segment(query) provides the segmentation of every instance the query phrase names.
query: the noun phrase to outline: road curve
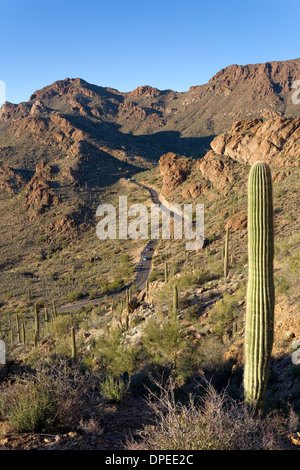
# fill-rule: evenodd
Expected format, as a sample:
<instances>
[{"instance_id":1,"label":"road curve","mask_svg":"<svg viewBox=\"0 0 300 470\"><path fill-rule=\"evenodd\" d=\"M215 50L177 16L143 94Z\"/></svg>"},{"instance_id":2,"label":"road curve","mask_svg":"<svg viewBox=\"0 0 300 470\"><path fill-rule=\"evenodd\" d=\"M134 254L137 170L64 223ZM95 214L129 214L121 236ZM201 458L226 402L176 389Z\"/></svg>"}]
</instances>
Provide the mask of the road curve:
<instances>
[{"instance_id":1,"label":"road curve","mask_svg":"<svg viewBox=\"0 0 300 470\"><path fill-rule=\"evenodd\" d=\"M72 310L78 309L87 305L95 304L102 300L105 296L109 298L118 296L123 292L127 290L131 285L137 285L140 290L145 286L150 274L152 266L152 261L154 253L155 248L158 242L158 239L151 239L147 244L143 251L142 251L139 264L137 268L135 277L133 282L119 290L102 296L94 299L90 299L86 298L78 302L61 306L56 309L58 313L68 312ZM151 199L154 204L159 204L161 209L169 213L174 216L174 213L170 211L167 207L163 205L159 199L159 195L154 189L144 185L132 179L131 182L137 185L146 189L150 192Z\"/></svg>"}]
</instances>

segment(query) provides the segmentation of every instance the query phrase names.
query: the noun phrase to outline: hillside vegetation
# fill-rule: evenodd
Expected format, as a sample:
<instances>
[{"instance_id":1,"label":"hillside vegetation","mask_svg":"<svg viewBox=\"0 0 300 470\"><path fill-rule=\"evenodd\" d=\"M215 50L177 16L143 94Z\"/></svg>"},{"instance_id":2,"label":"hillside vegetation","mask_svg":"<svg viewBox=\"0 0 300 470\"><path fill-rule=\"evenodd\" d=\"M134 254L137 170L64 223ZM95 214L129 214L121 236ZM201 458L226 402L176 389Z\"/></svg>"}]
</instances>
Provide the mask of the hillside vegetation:
<instances>
[{"instance_id":1,"label":"hillside vegetation","mask_svg":"<svg viewBox=\"0 0 300 470\"><path fill-rule=\"evenodd\" d=\"M28 103L17 105L6 104L1 110L0 220L1 260L0 282L1 334L7 349L7 365L1 366L0 447L6 449L40 448L68 449L299 449L300 375L294 352L300 348L299 270L300 264L299 200L300 120L284 113L291 109L282 105L286 90L274 85L283 82L286 71L297 70L298 60L282 65L261 64L260 87L275 114L258 114L256 105L248 108L249 120L232 114L222 129L216 125L211 135L201 130L201 119L194 117L199 129L179 130L187 141L187 152L182 151L185 140L160 143L152 133L155 125L163 129L173 126L177 111L170 111L168 120L154 104L160 100L165 106L198 94L203 101L209 93L215 93L214 102L227 100L242 87L244 76L252 84L252 67L232 66L216 75L205 88L197 87L184 94L141 87L127 94L95 86L78 79L61 81L34 93ZM245 411L243 382L246 297L248 273L248 179L251 165L265 161L271 169L273 195L275 252L274 265L275 295L274 338L264 412L256 416ZM155 189L165 204L205 204L205 241L202 250L186 252L185 240L159 239L153 255L152 269L146 287L140 291L132 281L148 240L99 240L96 235L96 208L102 201L118 207L118 197L128 195L128 204L141 203L151 207L150 192L138 185L129 178ZM187 137L189 133L200 138L209 138L201 149ZM140 113L141 126L135 130L136 113ZM183 127L184 119L178 110L178 118Z\"/></svg>"}]
</instances>

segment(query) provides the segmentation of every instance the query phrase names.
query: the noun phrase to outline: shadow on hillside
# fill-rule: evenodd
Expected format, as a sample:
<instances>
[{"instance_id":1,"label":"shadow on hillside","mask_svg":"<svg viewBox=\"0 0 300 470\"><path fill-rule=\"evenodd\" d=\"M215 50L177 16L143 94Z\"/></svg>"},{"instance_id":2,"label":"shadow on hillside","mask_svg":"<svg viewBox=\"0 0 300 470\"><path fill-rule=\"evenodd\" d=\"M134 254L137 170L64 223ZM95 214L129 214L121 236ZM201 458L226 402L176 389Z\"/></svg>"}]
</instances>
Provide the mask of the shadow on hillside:
<instances>
[{"instance_id":1,"label":"shadow on hillside","mask_svg":"<svg viewBox=\"0 0 300 470\"><path fill-rule=\"evenodd\" d=\"M175 388L175 396L178 401L185 404L189 402L189 396L193 395L196 401L204 395L208 383L212 385L219 394L225 390L229 397L239 402L243 402L244 397L243 382L244 365L238 362L236 358L231 358L218 364L208 365L202 368L201 373L194 372L182 385ZM265 412L270 412L274 410L280 410L287 414L291 407L295 412L300 414L300 366L292 363L290 355L283 355L275 359L276 358L272 358L270 366L270 373L266 391ZM131 379L131 394L141 397L147 397L150 390L155 393L159 393L160 391L156 383L161 383L163 387L167 387L172 374L170 368L154 364L147 366Z\"/></svg>"},{"instance_id":2,"label":"shadow on hillside","mask_svg":"<svg viewBox=\"0 0 300 470\"><path fill-rule=\"evenodd\" d=\"M121 126L115 123L103 122L98 122L87 117L81 116L67 115L67 119L76 127L89 134L94 140L100 144L107 143L114 144L116 149L124 146L127 151L138 154L151 161L159 159L162 154L169 152L177 153L187 157L198 158L203 157L210 148L210 142L214 139L215 135L211 135L203 137L182 137L180 131L164 131L146 134L137 135L132 133L125 133L120 130Z\"/></svg>"}]
</instances>

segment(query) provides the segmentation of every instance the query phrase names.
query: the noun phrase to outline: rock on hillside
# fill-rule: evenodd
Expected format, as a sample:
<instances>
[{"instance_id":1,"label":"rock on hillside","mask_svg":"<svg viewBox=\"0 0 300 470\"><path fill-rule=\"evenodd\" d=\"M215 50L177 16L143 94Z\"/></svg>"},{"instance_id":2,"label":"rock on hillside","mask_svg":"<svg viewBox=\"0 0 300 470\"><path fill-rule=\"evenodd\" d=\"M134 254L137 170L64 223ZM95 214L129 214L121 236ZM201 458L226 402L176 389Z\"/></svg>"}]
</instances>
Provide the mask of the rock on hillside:
<instances>
[{"instance_id":1,"label":"rock on hillside","mask_svg":"<svg viewBox=\"0 0 300 470\"><path fill-rule=\"evenodd\" d=\"M264 121L260 119L253 119L245 121L236 121L229 132L218 136L211 142L211 148L204 157L195 161L170 153L162 156L159 162L159 169L163 179L162 195L170 196L179 188L183 198L196 198L207 192L210 188L214 188L223 195L227 195L231 189L238 190L239 185L235 184L242 168L261 160L265 161L273 167L273 179L279 182L291 173L293 167L300 165L300 120L295 118L278 117ZM242 225L246 222L242 220L233 222L233 227L236 223Z\"/></svg>"},{"instance_id":2,"label":"rock on hillside","mask_svg":"<svg viewBox=\"0 0 300 470\"><path fill-rule=\"evenodd\" d=\"M232 127L229 133L223 134L216 137L211 143L211 147L215 153L228 156L237 161L244 164L252 164L260 160L265 161L276 166L299 166L300 144L300 120L296 119L280 117L265 121L261 119L255 119L248 121L238 121Z\"/></svg>"},{"instance_id":3,"label":"rock on hillside","mask_svg":"<svg viewBox=\"0 0 300 470\"><path fill-rule=\"evenodd\" d=\"M160 157L159 163L159 168L161 173L163 177L163 186L161 191L162 195L168 195L178 186L184 181L185 181L190 170L190 160L181 157L171 152L170 152Z\"/></svg>"},{"instance_id":4,"label":"rock on hillside","mask_svg":"<svg viewBox=\"0 0 300 470\"><path fill-rule=\"evenodd\" d=\"M60 202L58 197L56 196L51 188L52 172L51 167L43 162L42 162L37 165L35 174L34 175L29 182L26 188L25 199L25 205L26 209L29 213L31 219L35 218L42 214L45 210L51 206L57 206Z\"/></svg>"}]
</instances>

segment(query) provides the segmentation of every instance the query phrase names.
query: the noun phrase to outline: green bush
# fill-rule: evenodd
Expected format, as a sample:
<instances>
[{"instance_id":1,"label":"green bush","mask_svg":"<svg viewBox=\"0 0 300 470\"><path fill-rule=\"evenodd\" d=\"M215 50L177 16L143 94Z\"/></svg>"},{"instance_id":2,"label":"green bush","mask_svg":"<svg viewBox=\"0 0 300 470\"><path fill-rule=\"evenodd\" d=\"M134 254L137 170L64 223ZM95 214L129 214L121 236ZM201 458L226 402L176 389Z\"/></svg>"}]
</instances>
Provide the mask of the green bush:
<instances>
[{"instance_id":1,"label":"green bush","mask_svg":"<svg viewBox=\"0 0 300 470\"><path fill-rule=\"evenodd\" d=\"M100 389L101 394L103 395L111 401L116 403L121 401L125 397L130 383L126 383L121 377L116 377L112 375L109 375L101 382Z\"/></svg>"},{"instance_id":2,"label":"green bush","mask_svg":"<svg viewBox=\"0 0 300 470\"><path fill-rule=\"evenodd\" d=\"M78 372L70 371L65 363L61 363L53 367L48 366L40 367L35 374L27 373L22 376L15 376L13 385L5 388L1 394L0 403L1 419L8 419L16 431L23 432L29 432L45 430L51 430L55 426L67 426L75 429L78 424L84 409L84 401L83 399L86 382L84 377L79 375Z\"/></svg>"},{"instance_id":3,"label":"green bush","mask_svg":"<svg viewBox=\"0 0 300 470\"><path fill-rule=\"evenodd\" d=\"M85 295L81 292L68 292L66 298L68 303L69 302L75 302L82 298Z\"/></svg>"}]
</instances>

